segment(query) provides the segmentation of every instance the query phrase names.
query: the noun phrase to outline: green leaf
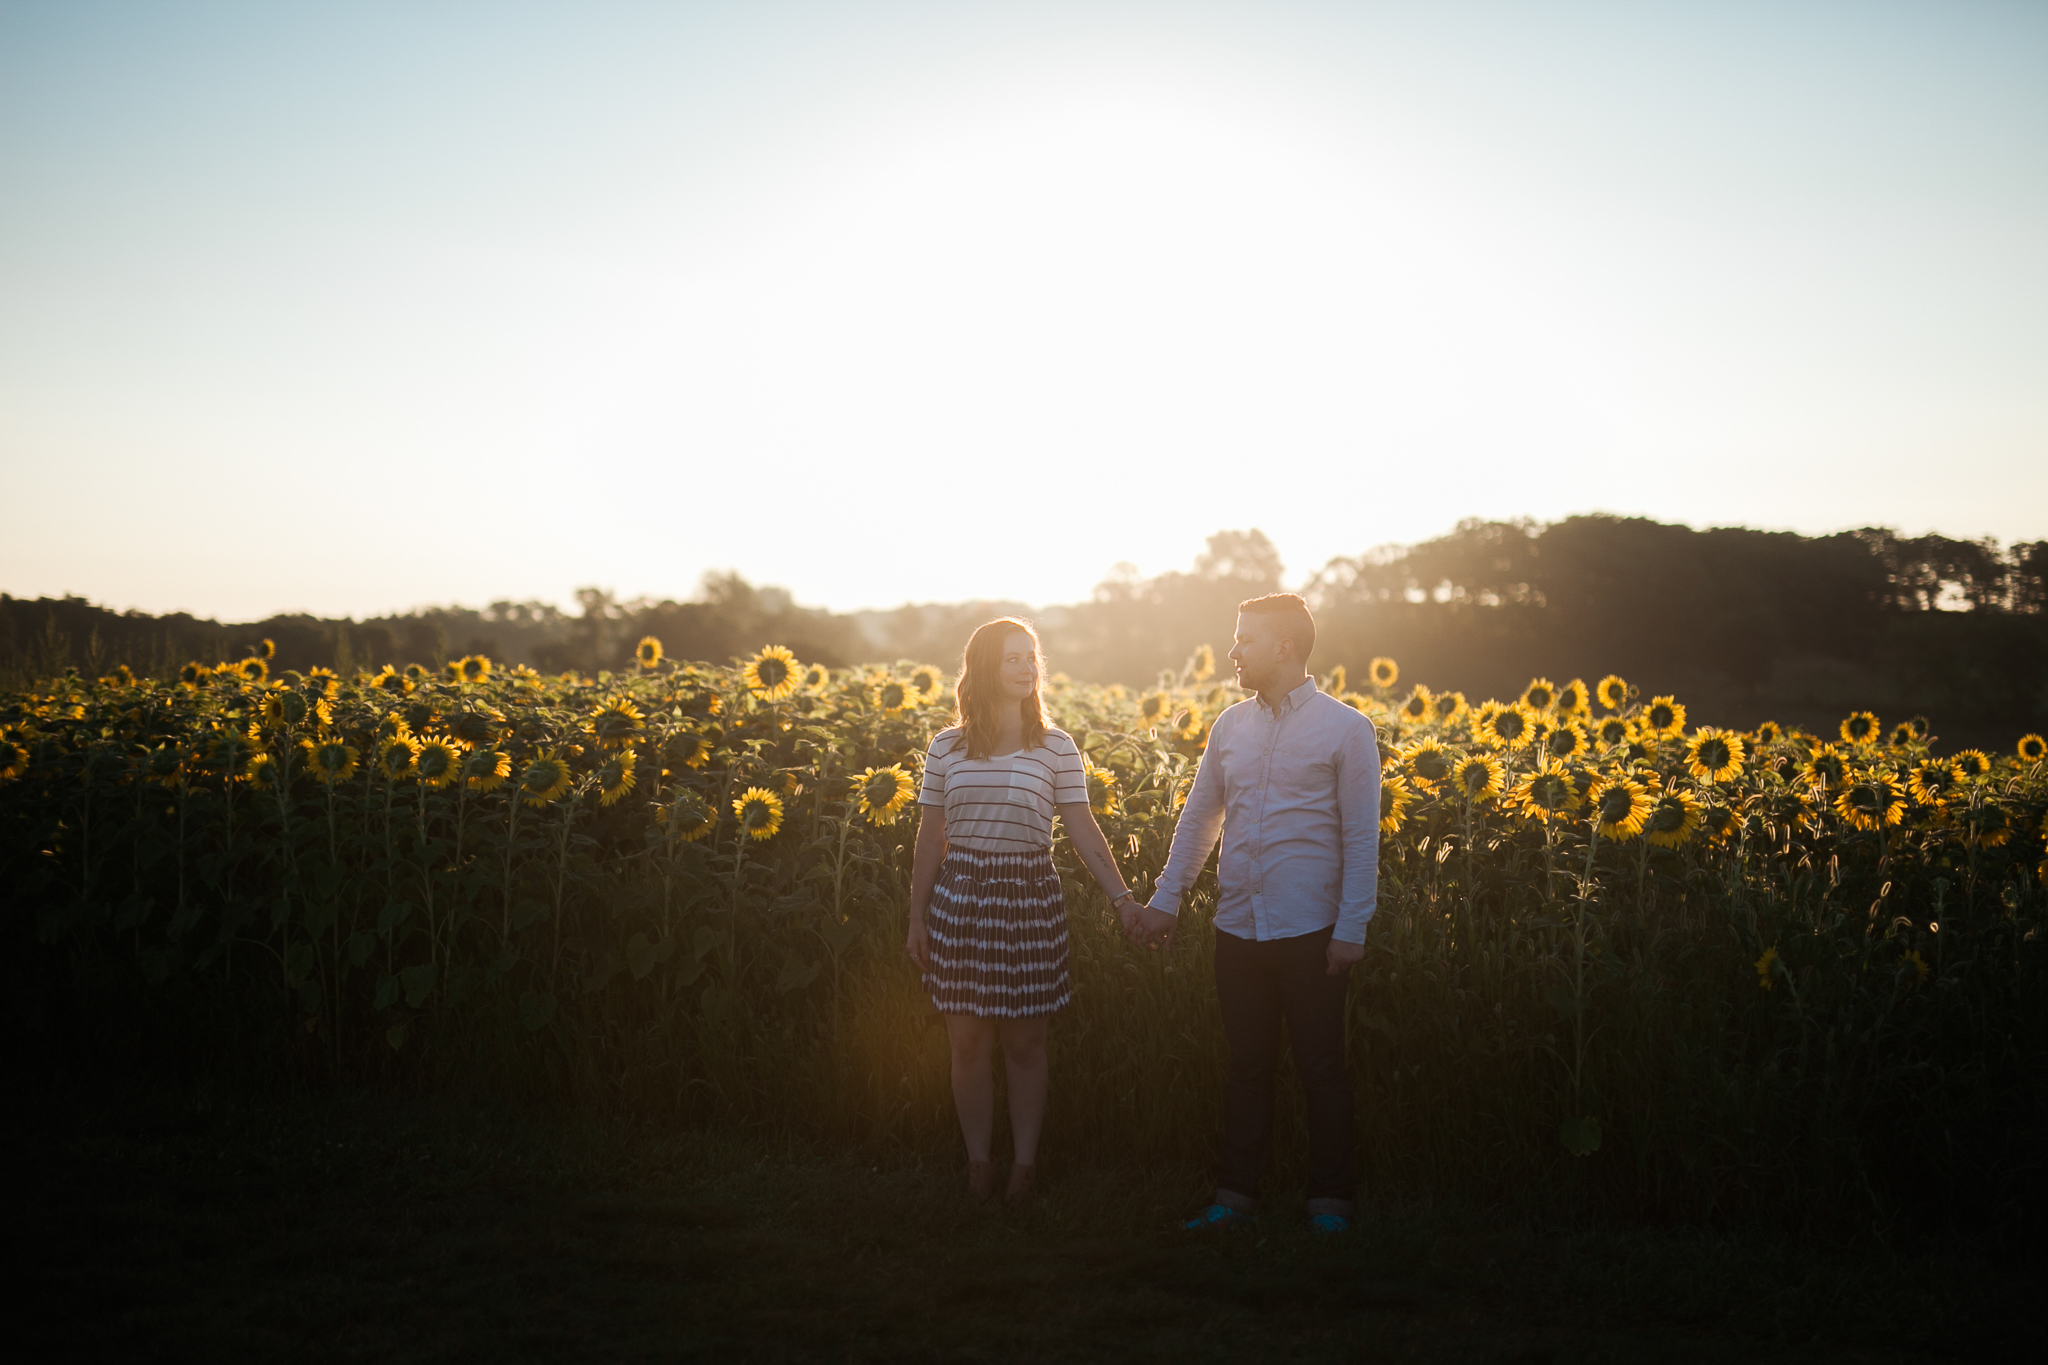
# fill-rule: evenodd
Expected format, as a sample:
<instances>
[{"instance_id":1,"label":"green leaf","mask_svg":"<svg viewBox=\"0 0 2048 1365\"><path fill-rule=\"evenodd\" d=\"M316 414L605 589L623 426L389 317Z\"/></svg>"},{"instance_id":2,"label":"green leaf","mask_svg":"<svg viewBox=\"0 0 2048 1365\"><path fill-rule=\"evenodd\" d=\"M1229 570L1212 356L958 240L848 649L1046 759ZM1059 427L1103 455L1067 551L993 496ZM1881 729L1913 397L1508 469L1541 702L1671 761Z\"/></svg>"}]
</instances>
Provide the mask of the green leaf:
<instances>
[{"instance_id":1,"label":"green leaf","mask_svg":"<svg viewBox=\"0 0 2048 1365\"><path fill-rule=\"evenodd\" d=\"M856 926L850 920L841 920L828 923L819 930L820 934L830 951L836 956L842 954L852 945L858 934Z\"/></svg>"},{"instance_id":2,"label":"green leaf","mask_svg":"<svg viewBox=\"0 0 2048 1365\"><path fill-rule=\"evenodd\" d=\"M814 962L806 963L792 957L777 976L778 991L785 993L808 986L818 976L821 964Z\"/></svg>"},{"instance_id":3,"label":"green leaf","mask_svg":"<svg viewBox=\"0 0 2048 1365\"><path fill-rule=\"evenodd\" d=\"M679 986L686 987L692 984L703 975L706 969L701 961L692 959L681 964L677 970L676 977Z\"/></svg>"},{"instance_id":4,"label":"green leaf","mask_svg":"<svg viewBox=\"0 0 2048 1365\"><path fill-rule=\"evenodd\" d=\"M346 954L351 967L359 968L364 967L375 947L376 936L365 930L356 930L346 941Z\"/></svg>"},{"instance_id":5,"label":"green leaf","mask_svg":"<svg viewBox=\"0 0 2048 1365\"><path fill-rule=\"evenodd\" d=\"M514 905L512 915L512 925L515 930L522 930L548 916L551 909L546 903L527 897Z\"/></svg>"},{"instance_id":6,"label":"green leaf","mask_svg":"<svg viewBox=\"0 0 2048 1365\"><path fill-rule=\"evenodd\" d=\"M645 933L636 932L629 938L625 951L625 959L632 978L636 981L644 980L651 972L656 964L654 946Z\"/></svg>"},{"instance_id":7,"label":"green leaf","mask_svg":"<svg viewBox=\"0 0 2048 1365\"><path fill-rule=\"evenodd\" d=\"M390 1047L395 1051L400 1050L408 1037L411 1026L411 1020L406 1020L387 1029L385 1036Z\"/></svg>"},{"instance_id":8,"label":"green leaf","mask_svg":"<svg viewBox=\"0 0 2048 1365\"><path fill-rule=\"evenodd\" d=\"M404 923L412 909L411 903L403 901L389 902L380 910L377 921L377 934L385 935Z\"/></svg>"},{"instance_id":9,"label":"green leaf","mask_svg":"<svg viewBox=\"0 0 2048 1365\"><path fill-rule=\"evenodd\" d=\"M554 1018L557 1008L556 1000L551 994L529 991L522 993L520 1001L520 1013L522 1021L529 1032L538 1032Z\"/></svg>"},{"instance_id":10,"label":"green leaf","mask_svg":"<svg viewBox=\"0 0 2048 1365\"><path fill-rule=\"evenodd\" d=\"M287 982L295 985L311 976L315 966L315 954L312 946L304 941L294 943L287 949L284 960L284 969Z\"/></svg>"},{"instance_id":11,"label":"green leaf","mask_svg":"<svg viewBox=\"0 0 2048 1365\"><path fill-rule=\"evenodd\" d=\"M398 1000L401 990L400 982L396 976L389 973L379 975L374 1000L374 1009L380 1012L387 1009Z\"/></svg>"},{"instance_id":12,"label":"green leaf","mask_svg":"<svg viewBox=\"0 0 2048 1365\"><path fill-rule=\"evenodd\" d=\"M725 934L721 931L701 926L694 931L692 942L692 954L699 961L725 941Z\"/></svg>"},{"instance_id":13,"label":"green leaf","mask_svg":"<svg viewBox=\"0 0 2048 1365\"><path fill-rule=\"evenodd\" d=\"M1596 1117L1565 1118L1560 1124L1559 1137L1562 1144L1571 1154L1582 1157L1590 1155L1600 1147L1602 1138L1601 1125Z\"/></svg>"},{"instance_id":14,"label":"green leaf","mask_svg":"<svg viewBox=\"0 0 2048 1365\"><path fill-rule=\"evenodd\" d=\"M434 986L436 973L433 963L424 963L403 969L399 975L403 986L408 1007L419 1009L424 1005Z\"/></svg>"}]
</instances>

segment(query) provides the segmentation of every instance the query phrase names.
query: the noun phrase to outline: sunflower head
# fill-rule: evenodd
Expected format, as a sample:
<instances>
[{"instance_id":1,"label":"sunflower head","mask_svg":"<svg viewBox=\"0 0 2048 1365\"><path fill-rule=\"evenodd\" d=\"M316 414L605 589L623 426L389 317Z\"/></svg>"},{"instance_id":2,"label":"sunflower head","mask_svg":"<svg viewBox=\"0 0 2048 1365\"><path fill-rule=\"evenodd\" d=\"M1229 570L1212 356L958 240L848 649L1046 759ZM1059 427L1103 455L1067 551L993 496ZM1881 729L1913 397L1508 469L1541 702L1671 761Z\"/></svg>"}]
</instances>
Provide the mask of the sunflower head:
<instances>
[{"instance_id":1,"label":"sunflower head","mask_svg":"<svg viewBox=\"0 0 2048 1365\"><path fill-rule=\"evenodd\" d=\"M305 722L310 709L305 697L297 691L280 687L265 694L261 712L264 723L275 726L295 726Z\"/></svg>"},{"instance_id":2,"label":"sunflower head","mask_svg":"<svg viewBox=\"0 0 2048 1365\"><path fill-rule=\"evenodd\" d=\"M2048 757L2048 740L2039 734L2029 734L2022 737L2017 743L2015 753L2020 762L2027 765L2038 764Z\"/></svg>"},{"instance_id":3,"label":"sunflower head","mask_svg":"<svg viewBox=\"0 0 2048 1365\"><path fill-rule=\"evenodd\" d=\"M418 741L414 755L413 774L424 786L437 789L444 787L457 780L460 775L462 756L462 748L457 742L439 737L431 737Z\"/></svg>"},{"instance_id":4,"label":"sunflower head","mask_svg":"<svg viewBox=\"0 0 2048 1365\"><path fill-rule=\"evenodd\" d=\"M1828 791L1835 790L1848 779L1848 766L1845 757L1832 745L1824 745L1812 754L1800 770L1800 774L1809 786Z\"/></svg>"},{"instance_id":5,"label":"sunflower head","mask_svg":"<svg viewBox=\"0 0 2048 1365\"><path fill-rule=\"evenodd\" d=\"M1215 674L1215 655L1212 647L1206 643L1197 647L1189 659L1188 672L1192 681L1198 683L1206 681Z\"/></svg>"},{"instance_id":6,"label":"sunflower head","mask_svg":"<svg viewBox=\"0 0 2048 1365\"><path fill-rule=\"evenodd\" d=\"M1886 736L1886 744L1893 749L1908 749L1917 741L1910 722L1900 722L1890 728Z\"/></svg>"},{"instance_id":7,"label":"sunflower head","mask_svg":"<svg viewBox=\"0 0 2048 1365\"><path fill-rule=\"evenodd\" d=\"M1686 844L1701 827L1703 804L1689 792L1674 790L1663 793L1652 800L1649 813L1644 822L1643 833L1652 845L1667 848L1676 848Z\"/></svg>"},{"instance_id":8,"label":"sunflower head","mask_svg":"<svg viewBox=\"0 0 2048 1365\"><path fill-rule=\"evenodd\" d=\"M1907 788L1916 802L1931 807L1942 806L1956 793L1962 777L1952 763L1931 759L1916 765L1908 774Z\"/></svg>"},{"instance_id":9,"label":"sunflower head","mask_svg":"<svg viewBox=\"0 0 2048 1365\"><path fill-rule=\"evenodd\" d=\"M1783 737L1783 728L1774 721L1767 720L1760 723L1752 733L1758 746L1765 746L1778 743Z\"/></svg>"},{"instance_id":10,"label":"sunflower head","mask_svg":"<svg viewBox=\"0 0 2048 1365\"><path fill-rule=\"evenodd\" d=\"M511 760L509 754L497 749L479 749L466 755L462 764L462 774L468 789L480 793L494 791L509 778Z\"/></svg>"},{"instance_id":11,"label":"sunflower head","mask_svg":"<svg viewBox=\"0 0 2048 1365\"><path fill-rule=\"evenodd\" d=\"M329 786L348 780L356 771L359 755L355 748L338 739L330 738L302 740L301 747L305 750L307 769L315 779Z\"/></svg>"},{"instance_id":12,"label":"sunflower head","mask_svg":"<svg viewBox=\"0 0 2048 1365\"><path fill-rule=\"evenodd\" d=\"M598 768L597 777L601 806L609 807L629 793L636 784L636 753L632 748L627 748L613 753Z\"/></svg>"},{"instance_id":13,"label":"sunflower head","mask_svg":"<svg viewBox=\"0 0 2048 1365\"><path fill-rule=\"evenodd\" d=\"M861 815L877 826L891 825L915 797L915 784L911 774L899 765L893 764L885 767L865 769L855 780L856 805Z\"/></svg>"},{"instance_id":14,"label":"sunflower head","mask_svg":"<svg viewBox=\"0 0 2048 1365\"><path fill-rule=\"evenodd\" d=\"M886 713L896 715L917 705L920 699L918 693L903 680L887 677L883 677L871 686L870 699L874 705Z\"/></svg>"},{"instance_id":15,"label":"sunflower head","mask_svg":"<svg viewBox=\"0 0 2048 1365\"><path fill-rule=\"evenodd\" d=\"M145 780L166 786L175 786L184 766L184 755L177 749L169 745L162 745L152 749L142 756L139 765L140 774ZM26 750L11 743L0 747L0 767L11 768L9 750L20 752L25 763ZM17 774L9 771L4 774L11 777Z\"/></svg>"},{"instance_id":16,"label":"sunflower head","mask_svg":"<svg viewBox=\"0 0 2048 1365\"><path fill-rule=\"evenodd\" d=\"M700 793L686 789L678 791L670 802L656 809L656 820L668 827L673 836L687 842L694 842L711 833L717 826L717 810Z\"/></svg>"},{"instance_id":17,"label":"sunflower head","mask_svg":"<svg viewBox=\"0 0 2048 1365\"><path fill-rule=\"evenodd\" d=\"M671 768L699 769L710 759L711 745L706 736L689 727L680 727L670 733L663 743L662 760Z\"/></svg>"},{"instance_id":18,"label":"sunflower head","mask_svg":"<svg viewBox=\"0 0 2048 1365\"><path fill-rule=\"evenodd\" d=\"M1982 751L1974 748L1958 752L1950 761L1964 780L1973 780L1985 777L1991 772L1993 764L1989 756Z\"/></svg>"},{"instance_id":19,"label":"sunflower head","mask_svg":"<svg viewBox=\"0 0 2048 1365\"><path fill-rule=\"evenodd\" d=\"M280 769L270 753L262 750L251 754L238 775L241 780L262 791L275 793L280 783Z\"/></svg>"},{"instance_id":20,"label":"sunflower head","mask_svg":"<svg viewBox=\"0 0 2048 1365\"><path fill-rule=\"evenodd\" d=\"M1426 686L1417 684L1399 708L1399 713L1403 720L1416 724L1424 723L1431 719L1434 712L1434 696Z\"/></svg>"},{"instance_id":21,"label":"sunflower head","mask_svg":"<svg viewBox=\"0 0 2048 1365\"><path fill-rule=\"evenodd\" d=\"M1877 717L1869 711L1857 711L1842 720L1839 727L1840 738L1845 742L1854 745L1872 744L1881 734L1881 725Z\"/></svg>"},{"instance_id":22,"label":"sunflower head","mask_svg":"<svg viewBox=\"0 0 2048 1365\"><path fill-rule=\"evenodd\" d=\"M640 640L635 649L636 664L642 669L653 669L660 664L664 656L662 642L656 637L648 634Z\"/></svg>"},{"instance_id":23,"label":"sunflower head","mask_svg":"<svg viewBox=\"0 0 2048 1365\"><path fill-rule=\"evenodd\" d=\"M1433 737L1425 737L1410 744L1401 754L1407 771L1426 789L1432 789L1450 778L1456 760L1455 756Z\"/></svg>"},{"instance_id":24,"label":"sunflower head","mask_svg":"<svg viewBox=\"0 0 2048 1365\"><path fill-rule=\"evenodd\" d=\"M1096 815L1112 815L1118 812L1117 774L1112 770L1095 766L1084 754L1083 761L1090 808Z\"/></svg>"},{"instance_id":25,"label":"sunflower head","mask_svg":"<svg viewBox=\"0 0 2048 1365\"><path fill-rule=\"evenodd\" d=\"M1547 679L1539 677L1531 680L1520 699L1523 705L1532 711L1545 711L1550 709L1556 698L1557 687Z\"/></svg>"},{"instance_id":26,"label":"sunflower head","mask_svg":"<svg viewBox=\"0 0 2048 1365\"><path fill-rule=\"evenodd\" d=\"M1587 796L1592 808L1591 817L1596 823L1600 836L1612 840L1633 838L1642 832L1651 810L1649 794L1643 786L1628 776L1622 775L1608 778L1596 784Z\"/></svg>"},{"instance_id":27,"label":"sunflower head","mask_svg":"<svg viewBox=\"0 0 2048 1365\"><path fill-rule=\"evenodd\" d=\"M417 751L417 741L403 731L381 738L375 751L375 762L379 771L390 781L397 781L412 775L412 767Z\"/></svg>"},{"instance_id":28,"label":"sunflower head","mask_svg":"<svg viewBox=\"0 0 2048 1365\"><path fill-rule=\"evenodd\" d=\"M1590 694L1584 680L1575 678L1557 689L1553 705L1558 714L1567 717L1582 716L1590 712Z\"/></svg>"},{"instance_id":29,"label":"sunflower head","mask_svg":"<svg viewBox=\"0 0 2048 1365\"><path fill-rule=\"evenodd\" d=\"M466 709L458 711L450 719L447 726L449 733L466 744L474 746L489 743L505 731L505 716L493 707L474 710Z\"/></svg>"},{"instance_id":30,"label":"sunflower head","mask_svg":"<svg viewBox=\"0 0 2048 1365\"><path fill-rule=\"evenodd\" d=\"M631 744L644 733L643 715L630 699L621 697L601 704L592 713L582 728L604 749L619 749Z\"/></svg>"},{"instance_id":31,"label":"sunflower head","mask_svg":"<svg viewBox=\"0 0 2048 1365\"><path fill-rule=\"evenodd\" d=\"M1149 728L1164 724L1172 713L1172 701L1165 691L1152 691L1141 696L1138 702L1139 723Z\"/></svg>"},{"instance_id":32,"label":"sunflower head","mask_svg":"<svg viewBox=\"0 0 2048 1365\"><path fill-rule=\"evenodd\" d=\"M931 665L920 665L912 669L907 680L910 686L918 692L922 704L928 705L938 700L943 690L944 676L941 670Z\"/></svg>"},{"instance_id":33,"label":"sunflower head","mask_svg":"<svg viewBox=\"0 0 2048 1365\"><path fill-rule=\"evenodd\" d=\"M1397 772L1383 776L1381 783L1381 811L1380 830L1383 836L1397 834L1404 824L1409 810L1417 799L1415 791L1404 776Z\"/></svg>"},{"instance_id":34,"label":"sunflower head","mask_svg":"<svg viewBox=\"0 0 2048 1365\"><path fill-rule=\"evenodd\" d=\"M1547 762L1524 778L1513 793L1513 798L1528 817L1545 822L1566 817L1581 804L1581 796L1569 772L1559 766Z\"/></svg>"},{"instance_id":35,"label":"sunflower head","mask_svg":"<svg viewBox=\"0 0 2048 1365\"><path fill-rule=\"evenodd\" d=\"M1450 727L1464 719L1469 709L1465 696L1462 692L1438 693L1433 700L1433 716L1440 727Z\"/></svg>"},{"instance_id":36,"label":"sunflower head","mask_svg":"<svg viewBox=\"0 0 2048 1365\"><path fill-rule=\"evenodd\" d=\"M1490 701L1482 706L1474 723L1474 731L1482 742L1500 748L1518 748L1529 743L1532 736L1533 718L1520 702L1506 704Z\"/></svg>"},{"instance_id":37,"label":"sunflower head","mask_svg":"<svg viewBox=\"0 0 2048 1365\"><path fill-rule=\"evenodd\" d=\"M1872 769L1844 783L1833 802L1836 813L1857 829L1875 832L1900 823L1906 810L1905 796L1894 776L1883 769Z\"/></svg>"},{"instance_id":38,"label":"sunflower head","mask_svg":"<svg viewBox=\"0 0 2048 1365\"><path fill-rule=\"evenodd\" d=\"M394 694L402 695L413 690L414 684L390 665L386 663L379 672L368 679L367 685L372 688Z\"/></svg>"},{"instance_id":39,"label":"sunflower head","mask_svg":"<svg viewBox=\"0 0 2048 1365\"><path fill-rule=\"evenodd\" d=\"M1643 710L1641 722L1644 733L1653 738L1671 738L1681 734L1685 725L1686 711L1683 705L1670 696L1662 696L1653 699Z\"/></svg>"},{"instance_id":40,"label":"sunflower head","mask_svg":"<svg viewBox=\"0 0 2048 1365\"><path fill-rule=\"evenodd\" d=\"M429 670L423 665L416 663L409 663L402 671L402 675L406 681L416 687L432 680L432 676Z\"/></svg>"},{"instance_id":41,"label":"sunflower head","mask_svg":"<svg viewBox=\"0 0 2048 1365\"><path fill-rule=\"evenodd\" d=\"M1452 786L1466 801L1474 803L1500 794L1504 780L1504 769L1500 760L1489 754L1474 754L1461 759L1453 764L1450 780Z\"/></svg>"},{"instance_id":42,"label":"sunflower head","mask_svg":"<svg viewBox=\"0 0 2048 1365\"><path fill-rule=\"evenodd\" d=\"M1398 680L1399 674L1398 664L1392 658L1376 657L1369 664L1369 677L1373 686L1383 691L1392 688Z\"/></svg>"},{"instance_id":43,"label":"sunflower head","mask_svg":"<svg viewBox=\"0 0 2048 1365\"><path fill-rule=\"evenodd\" d=\"M733 802L733 809L741 829L754 841L764 841L774 836L781 827L784 811L782 800L777 794L765 788L751 786Z\"/></svg>"},{"instance_id":44,"label":"sunflower head","mask_svg":"<svg viewBox=\"0 0 2048 1365\"><path fill-rule=\"evenodd\" d=\"M1630 686L1624 679L1617 675L1610 674L1603 678L1596 688L1594 694L1601 706L1610 711L1620 711L1626 708L1631 692Z\"/></svg>"},{"instance_id":45,"label":"sunflower head","mask_svg":"<svg viewBox=\"0 0 2048 1365\"><path fill-rule=\"evenodd\" d=\"M31 760L29 749L17 742L10 740L0 743L0 781L12 780L26 774Z\"/></svg>"},{"instance_id":46,"label":"sunflower head","mask_svg":"<svg viewBox=\"0 0 2048 1365\"><path fill-rule=\"evenodd\" d=\"M831 682L831 670L822 664L814 663L804 667L799 684L803 691L813 694L823 694Z\"/></svg>"},{"instance_id":47,"label":"sunflower head","mask_svg":"<svg viewBox=\"0 0 2048 1365\"><path fill-rule=\"evenodd\" d=\"M1739 827L1740 817L1732 807L1717 804L1707 806L1702 815L1701 830L1704 837L1713 842L1723 842Z\"/></svg>"},{"instance_id":48,"label":"sunflower head","mask_svg":"<svg viewBox=\"0 0 2048 1365\"><path fill-rule=\"evenodd\" d=\"M460 659L449 661L446 667L447 674L456 682L479 683L487 679L492 669L492 662L484 655L467 655Z\"/></svg>"},{"instance_id":49,"label":"sunflower head","mask_svg":"<svg viewBox=\"0 0 2048 1365\"><path fill-rule=\"evenodd\" d=\"M178 676L181 683L189 688L199 688L211 677L212 670L209 666L196 661L191 661L180 668Z\"/></svg>"},{"instance_id":50,"label":"sunflower head","mask_svg":"<svg viewBox=\"0 0 2048 1365\"><path fill-rule=\"evenodd\" d=\"M742 665L741 678L746 687L762 700L774 702L783 700L796 691L800 678L801 668L794 654L787 647L772 645L765 648Z\"/></svg>"},{"instance_id":51,"label":"sunflower head","mask_svg":"<svg viewBox=\"0 0 2048 1365\"><path fill-rule=\"evenodd\" d=\"M530 808L541 809L565 795L574 784L573 773L567 761L551 749L543 749L526 767L520 777L517 790L519 798Z\"/></svg>"},{"instance_id":52,"label":"sunflower head","mask_svg":"<svg viewBox=\"0 0 2048 1365\"><path fill-rule=\"evenodd\" d=\"M1716 784L1733 780L1743 772L1746 751L1743 740L1737 735L1708 727L1698 730L1687 744L1685 754L1686 769L1696 780Z\"/></svg>"},{"instance_id":53,"label":"sunflower head","mask_svg":"<svg viewBox=\"0 0 2048 1365\"><path fill-rule=\"evenodd\" d=\"M1550 760L1563 761L1583 758L1592 749L1592 742L1581 722L1573 719L1561 721L1550 728L1542 741L1542 751Z\"/></svg>"},{"instance_id":54,"label":"sunflower head","mask_svg":"<svg viewBox=\"0 0 2048 1365\"><path fill-rule=\"evenodd\" d=\"M269 667L265 656L252 656L238 663L231 671L244 681L253 684L261 684L268 678Z\"/></svg>"}]
</instances>

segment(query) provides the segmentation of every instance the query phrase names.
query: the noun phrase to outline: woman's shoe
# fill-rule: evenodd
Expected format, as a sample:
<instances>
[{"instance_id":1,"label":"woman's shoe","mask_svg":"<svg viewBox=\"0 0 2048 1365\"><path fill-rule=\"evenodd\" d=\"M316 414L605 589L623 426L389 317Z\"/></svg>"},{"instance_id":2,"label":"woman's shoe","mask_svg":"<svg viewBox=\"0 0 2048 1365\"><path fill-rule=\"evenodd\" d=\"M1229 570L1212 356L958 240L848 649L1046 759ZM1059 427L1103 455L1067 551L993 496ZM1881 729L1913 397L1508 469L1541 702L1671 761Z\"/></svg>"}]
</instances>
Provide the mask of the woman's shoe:
<instances>
[{"instance_id":1,"label":"woman's shoe","mask_svg":"<svg viewBox=\"0 0 2048 1365\"><path fill-rule=\"evenodd\" d=\"M986 1201L993 1194L995 1186L996 1169L994 1161L970 1161L968 1175L968 1192L971 1198L979 1202Z\"/></svg>"},{"instance_id":2,"label":"woman's shoe","mask_svg":"<svg viewBox=\"0 0 2048 1365\"><path fill-rule=\"evenodd\" d=\"M1035 1165L1012 1164L1005 1199L1006 1203L1016 1205L1025 1202L1031 1195L1034 1189L1036 1169Z\"/></svg>"}]
</instances>

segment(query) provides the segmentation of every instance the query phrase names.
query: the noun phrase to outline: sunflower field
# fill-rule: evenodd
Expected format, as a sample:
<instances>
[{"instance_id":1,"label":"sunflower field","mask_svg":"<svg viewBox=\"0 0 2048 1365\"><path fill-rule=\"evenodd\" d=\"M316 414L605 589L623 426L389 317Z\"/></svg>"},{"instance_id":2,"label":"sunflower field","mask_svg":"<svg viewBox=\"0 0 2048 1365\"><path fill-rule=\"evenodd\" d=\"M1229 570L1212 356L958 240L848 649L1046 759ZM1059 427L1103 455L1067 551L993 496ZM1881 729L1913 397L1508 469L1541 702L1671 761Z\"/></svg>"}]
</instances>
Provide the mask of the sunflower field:
<instances>
[{"instance_id":1,"label":"sunflower field","mask_svg":"<svg viewBox=\"0 0 2048 1365\"><path fill-rule=\"evenodd\" d=\"M902 950L919 760L952 708L947 673L926 664L827 670L775 647L726 667L674 661L649 637L621 672L547 677L471 655L436 668L273 675L266 657L187 666L173 679L65 676L0 700L0 872L10 943L6 980L21 1045L59 1059L116 1041L200 1068L506 1093L849 1143L902 1143L948 1158L956 1147L942 1030ZM1403 685L1385 658L1355 682L1336 669L1321 685L1375 720L1384 764L1380 906L1353 982L1350 1041L1367 1186L1655 1219L1763 1222L1833 1230L2031 1217L2048 1145L2048 1014L2042 976L2048 745L2029 734L2004 753L1946 750L1926 720L1848 715L1834 735L1692 726L1679 699L1643 696L1623 679L1534 681L1505 702ZM1056 1023L1047 1154L1133 1152L1202 1161L1216 1125L1225 1057L1208 972L1212 861L1171 952L1134 950L1062 839L1077 999ZM1206 648L1148 692L1051 680L1050 709L1083 746L1097 818L1141 895L1159 870L1213 718L1235 700Z\"/></svg>"}]
</instances>

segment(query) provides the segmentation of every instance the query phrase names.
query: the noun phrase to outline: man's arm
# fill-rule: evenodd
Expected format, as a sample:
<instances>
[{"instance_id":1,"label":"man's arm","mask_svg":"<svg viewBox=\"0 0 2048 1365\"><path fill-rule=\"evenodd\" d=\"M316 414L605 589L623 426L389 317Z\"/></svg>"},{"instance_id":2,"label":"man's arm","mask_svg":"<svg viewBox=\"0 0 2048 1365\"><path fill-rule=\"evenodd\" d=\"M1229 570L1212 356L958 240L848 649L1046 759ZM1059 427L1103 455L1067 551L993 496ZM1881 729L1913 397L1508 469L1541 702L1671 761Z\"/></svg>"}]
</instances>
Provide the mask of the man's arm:
<instances>
[{"instance_id":1,"label":"man's arm","mask_svg":"<svg viewBox=\"0 0 2048 1365\"><path fill-rule=\"evenodd\" d=\"M1218 839L1224 819L1224 765L1212 730L1210 751L1199 761L1194 784L1178 818L1165 867L1160 874L1151 902L1140 914L1133 941L1170 944L1182 899Z\"/></svg>"},{"instance_id":2,"label":"man's arm","mask_svg":"<svg viewBox=\"0 0 2048 1365\"><path fill-rule=\"evenodd\" d=\"M1337 921L1328 950L1328 967L1331 975L1340 974L1362 959L1366 927L1376 908L1381 802L1380 762L1375 732L1369 720L1349 727L1337 757L1337 790L1343 870Z\"/></svg>"}]
</instances>

